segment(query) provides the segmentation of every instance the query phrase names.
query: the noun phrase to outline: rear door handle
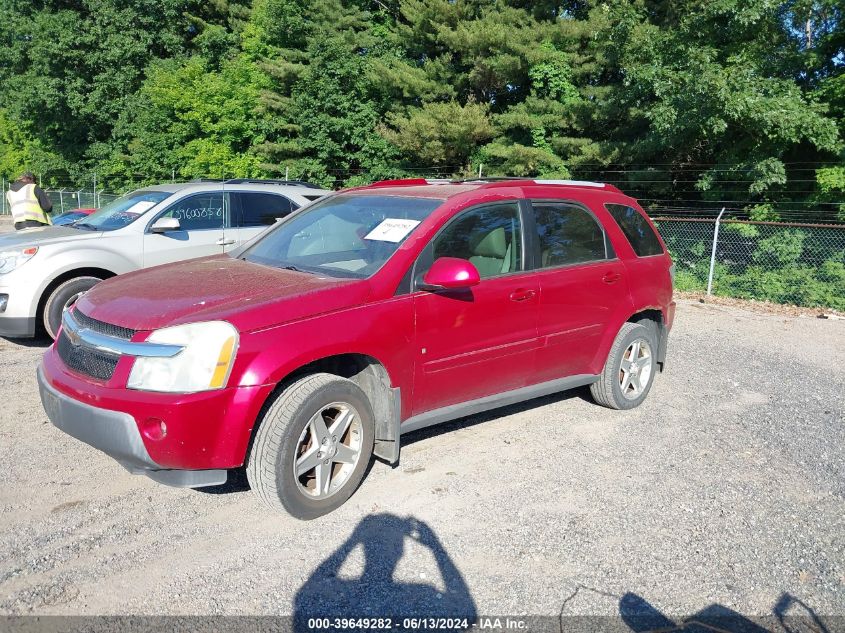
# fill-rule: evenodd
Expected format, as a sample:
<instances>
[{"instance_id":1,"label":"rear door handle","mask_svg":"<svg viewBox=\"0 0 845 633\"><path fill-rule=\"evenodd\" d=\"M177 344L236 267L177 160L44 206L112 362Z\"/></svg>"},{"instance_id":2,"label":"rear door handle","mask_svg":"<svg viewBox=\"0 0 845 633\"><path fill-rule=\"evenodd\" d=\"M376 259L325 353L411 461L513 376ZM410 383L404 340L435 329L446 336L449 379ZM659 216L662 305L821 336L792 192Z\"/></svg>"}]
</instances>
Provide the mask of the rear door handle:
<instances>
[{"instance_id":1,"label":"rear door handle","mask_svg":"<svg viewBox=\"0 0 845 633\"><path fill-rule=\"evenodd\" d=\"M537 294L535 290L529 289L518 289L510 294L510 300L517 302L527 301L534 298Z\"/></svg>"},{"instance_id":2,"label":"rear door handle","mask_svg":"<svg viewBox=\"0 0 845 633\"><path fill-rule=\"evenodd\" d=\"M216 245L220 245L223 246L235 244L236 240L232 239L221 238L217 240Z\"/></svg>"},{"instance_id":3,"label":"rear door handle","mask_svg":"<svg viewBox=\"0 0 845 633\"><path fill-rule=\"evenodd\" d=\"M617 282L622 277L621 273L613 272L608 272L603 276L602 280L606 283L611 284Z\"/></svg>"}]
</instances>

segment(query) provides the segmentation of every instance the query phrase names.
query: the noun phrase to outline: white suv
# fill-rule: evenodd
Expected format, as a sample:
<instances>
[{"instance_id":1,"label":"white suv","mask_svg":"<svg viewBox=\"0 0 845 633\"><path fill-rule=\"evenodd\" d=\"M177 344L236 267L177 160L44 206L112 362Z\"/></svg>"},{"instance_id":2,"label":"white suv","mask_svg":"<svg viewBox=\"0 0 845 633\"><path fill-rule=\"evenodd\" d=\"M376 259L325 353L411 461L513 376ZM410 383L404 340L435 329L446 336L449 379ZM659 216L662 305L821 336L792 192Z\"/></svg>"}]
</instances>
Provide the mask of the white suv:
<instances>
[{"instance_id":1,"label":"white suv","mask_svg":"<svg viewBox=\"0 0 845 633\"><path fill-rule=\"evenodd\" d=\"M33 337L40 322L48 335L54 338L59 328L63 310L100 280L139 269L177 261L223 253L238 247L293 211L331 193L306 182L235 179L223 181L205 180L147 187L129 193L74 224L27 229L0 236L0 337Z\"/></svg>"}]
</instances>

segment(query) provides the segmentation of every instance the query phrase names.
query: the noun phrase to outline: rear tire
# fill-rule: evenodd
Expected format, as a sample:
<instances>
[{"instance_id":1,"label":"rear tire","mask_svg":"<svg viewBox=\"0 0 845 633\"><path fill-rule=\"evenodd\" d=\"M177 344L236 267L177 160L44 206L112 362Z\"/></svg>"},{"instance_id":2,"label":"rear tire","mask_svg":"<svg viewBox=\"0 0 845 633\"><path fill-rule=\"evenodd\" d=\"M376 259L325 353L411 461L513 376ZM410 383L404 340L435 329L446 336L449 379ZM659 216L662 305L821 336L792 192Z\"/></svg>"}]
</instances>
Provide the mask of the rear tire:
<instances>
[{"instance_id":1,"label":"rear tire","mask_svg":"<svg viewBox=\"0 0 845 633\"><path fill-rule=\"evenodd\" d=\"M642 403L648 395L657 371L657 342L653 328L645 324L626 322L621 328L615 339L598 382L591 384L590 389L594 400L600 405L619 410L631 409Z\"/></svg>"},{"instance_id":2,"label":"rear tire","mask_svg":"<svg viewBox=\"0 0 845 633\"><path fill-rule=\"evenodd\" d=\"M318 373L301 378L287 387L277 396L261 419L246 466L246 473L251 488L266 505L275 510L285 510L297 519L310 520L331 512L347 501L361 482L371 459L374 441L374 417L371 405L365 393L352 381L332 374Z\"/></svg>"},{"instance_id":3,"label":"rear tire","mask_svg":"<svg viewBox=\"0 0 845 633\"><path fill-rule=\"evenodd\" d=\"M55 339L61 324L62 316L64 309L69 307L85 292L101 281L99 277L83 276L70 279L62 283L51 292L44 305L42 321L45 331L50 338Z\"/></svg>"}]
</instances>

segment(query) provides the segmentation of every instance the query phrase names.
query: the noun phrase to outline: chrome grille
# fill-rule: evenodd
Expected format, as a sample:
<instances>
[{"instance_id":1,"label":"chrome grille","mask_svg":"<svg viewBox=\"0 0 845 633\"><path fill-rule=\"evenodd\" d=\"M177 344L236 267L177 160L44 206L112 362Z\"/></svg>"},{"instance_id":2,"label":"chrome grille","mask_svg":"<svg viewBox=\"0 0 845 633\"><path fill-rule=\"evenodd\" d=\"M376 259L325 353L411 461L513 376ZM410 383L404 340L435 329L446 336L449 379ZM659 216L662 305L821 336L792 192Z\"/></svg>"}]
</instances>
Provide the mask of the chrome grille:
<instances>
[{"instance_id":1,"label":"chrome grille","mask_svg":"<svg viewBox=\"0 0 845 633\"><path fill-rule=\"evenodd\" d=\"M108 354L84 345L74 345L68 333L68 327L63 327L56 346L57 352L62 361L71 369L76 372L103 381L109 380L113 375L120 356L116 354ZM128 341L134 336L135 330L103 322L92 318L77 310L73 310L72 320L77 328L89 330L107 336Z\"/></svg>"},{"instance_id":2,"label":"chrome grille","mask_svg":"<svg viewBox=\"0 0 845 633\"><path fill-rule=\"evenodd\" d=\"M62 332L58 339L56 349L60 358L69 368L78 373L104 381L109 380L113 375L118 362L118 358L110 356L79 346L73 345L65 332Z\"/></svg>"}]
</instances>

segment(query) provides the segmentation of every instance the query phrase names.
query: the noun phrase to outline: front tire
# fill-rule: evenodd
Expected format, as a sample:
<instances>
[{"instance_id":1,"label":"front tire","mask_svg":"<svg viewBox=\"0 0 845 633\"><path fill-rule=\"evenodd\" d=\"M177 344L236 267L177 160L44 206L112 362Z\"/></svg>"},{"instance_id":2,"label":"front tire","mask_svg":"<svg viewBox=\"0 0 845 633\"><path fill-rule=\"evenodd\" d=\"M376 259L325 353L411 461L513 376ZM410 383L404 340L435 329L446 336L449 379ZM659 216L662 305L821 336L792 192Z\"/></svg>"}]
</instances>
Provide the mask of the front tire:
<instances>
[{"instance_id":1,"label":"front tire","mask_svg":"<svg viewBox=\"0 0 845 633\"><path fill-rule=\"evenodd\" d=\"M42 319L44 328L50 338L55 339L61 324L62 316L64 309L68 308L85 292L101 281L99 277L83 276L70 279L57 286L49 295L44 306Z\"/></svg>"},{"instance_id":2,"label":"front tire","mask_svg":"<svg viewBox=\"0 0 845 633\"><path fill-rule=\"evenodd\" d=\"M365 393L352 381L332 374L318 373L301 378L287 387L277 396L261 419L246 466L247 477L251 488L267 506L275 510L284 510L299 519L310 520L331 512L346 502L361 482L371 458L374 441L374 417L371 405Z\"/></svg>"},{"instance_id":3,"label":"front tire","mask_svg":"<svg viewBox=\"0 0 845 633\"><path fill-rule=\"evenodd\" d=\"M624 410L631 409L641 404L645 399L652 385L657 369L656 353L658 348L653 328L641 324L626 322L621 328L615 339L598 382L591 384L590 389L594 400L599 404L613 409Z\"/></svg>"}]
</instances>

